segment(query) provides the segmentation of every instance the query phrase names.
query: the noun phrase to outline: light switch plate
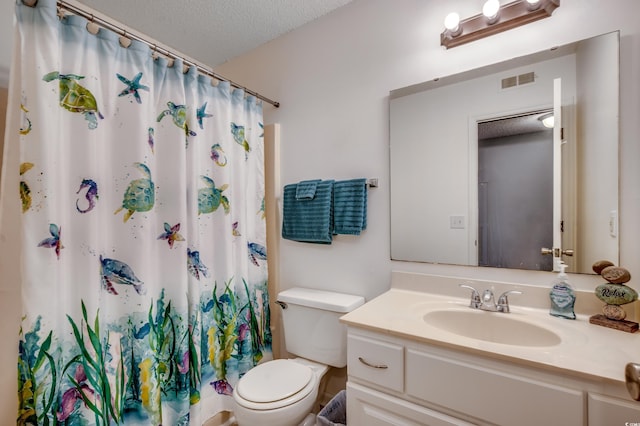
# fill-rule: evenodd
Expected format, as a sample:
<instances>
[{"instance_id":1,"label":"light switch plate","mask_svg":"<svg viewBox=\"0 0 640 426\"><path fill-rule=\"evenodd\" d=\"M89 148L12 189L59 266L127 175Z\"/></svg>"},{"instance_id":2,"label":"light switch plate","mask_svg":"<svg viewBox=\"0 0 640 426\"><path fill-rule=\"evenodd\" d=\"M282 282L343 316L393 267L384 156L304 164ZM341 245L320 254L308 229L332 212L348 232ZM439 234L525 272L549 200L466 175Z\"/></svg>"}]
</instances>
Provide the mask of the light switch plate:
<instances>
[{"instance_id":1,"label":"light switch plate","mask_svg":"<svg viewBox=\"0 0 640 426\"><path fill-rule=\"evenodd\" d=\"M465 217L463 216L450 216L450 229L465 229Z\"/></svg>"},{"instance_id":2,"label":"light switch plate","mask_svg":"<svg viewBox=\"0 0 640 426\"><path fill-rule=\"evenodd\" d=\"M610 236L614 238L616 238L618 233L618 214L617 210L611 210L609 214L609 228Z\"/></svg>"}]
</instances>

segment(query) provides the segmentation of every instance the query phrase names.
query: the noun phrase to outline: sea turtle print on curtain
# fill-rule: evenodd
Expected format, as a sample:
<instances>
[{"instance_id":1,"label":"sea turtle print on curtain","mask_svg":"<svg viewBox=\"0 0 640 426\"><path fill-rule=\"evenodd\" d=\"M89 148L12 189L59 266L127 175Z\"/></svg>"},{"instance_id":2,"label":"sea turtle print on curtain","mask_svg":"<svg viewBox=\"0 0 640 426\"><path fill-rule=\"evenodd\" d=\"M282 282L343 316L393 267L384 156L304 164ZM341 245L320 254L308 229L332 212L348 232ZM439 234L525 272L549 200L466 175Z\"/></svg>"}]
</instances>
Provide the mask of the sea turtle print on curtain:
<instances>
[{"instance_id":1,"label":"sea turtle print on curtain","mask_svg":"<svg viewBox=\"0 0 640 426\"><path fill-rule=\"evenodd\" d=\"M86 30L87 21L77 16L57 17L55 0L40 0L34 9L16 2L18 51L14 53L12 77L24 103L8 106L22 112L8 123L12 156L5 161L15 161L18 172L3 182L16 208L3 215L1 226L21 226L22 240L13 242L21 257L23 316L19 337L17 424L61 425L199 425L218 412L232 409L232 393L239 377L259 362L272 358L267 281L262 126L262 105L224 81L215 86L193 68L185 72L179 59L171 68L165 58L154 59L148 46L134 40L128 48L120 46L117 35L103 29L95 36Z\"/></svg>"}]
</instances>

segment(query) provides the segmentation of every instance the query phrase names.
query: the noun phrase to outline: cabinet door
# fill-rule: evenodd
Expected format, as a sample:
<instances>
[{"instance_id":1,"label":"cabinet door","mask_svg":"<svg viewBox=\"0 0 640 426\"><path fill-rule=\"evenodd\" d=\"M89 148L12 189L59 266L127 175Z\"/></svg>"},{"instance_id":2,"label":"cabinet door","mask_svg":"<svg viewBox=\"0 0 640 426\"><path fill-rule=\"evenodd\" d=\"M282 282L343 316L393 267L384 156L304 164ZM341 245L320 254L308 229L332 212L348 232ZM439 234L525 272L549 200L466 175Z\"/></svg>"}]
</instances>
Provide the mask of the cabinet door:
<instances>
[{"instance_id":1,"label":"cabinet door","mask_svg":"<svg viewBox=\"0 0 640 426\"><path fill-rule=\"evenodd\" d=\"M348 381L347 386L347 418L349 423L358 426L449 426L453 425L460 426L469 426L473 424L411 403L359 385Z\"/></svg>"},{"instance_id":2,"label":"cabinet door","mask_svg":"<svg viewBox=\"0 0 640 426\"><path fill-rule=\"evenodd\" d=\"M636 402L631 400L627 401L592 393L589 393L588 400L588 412L589 426L627 425L640 425L640 402Z\"/></svg>"}]
</instances>

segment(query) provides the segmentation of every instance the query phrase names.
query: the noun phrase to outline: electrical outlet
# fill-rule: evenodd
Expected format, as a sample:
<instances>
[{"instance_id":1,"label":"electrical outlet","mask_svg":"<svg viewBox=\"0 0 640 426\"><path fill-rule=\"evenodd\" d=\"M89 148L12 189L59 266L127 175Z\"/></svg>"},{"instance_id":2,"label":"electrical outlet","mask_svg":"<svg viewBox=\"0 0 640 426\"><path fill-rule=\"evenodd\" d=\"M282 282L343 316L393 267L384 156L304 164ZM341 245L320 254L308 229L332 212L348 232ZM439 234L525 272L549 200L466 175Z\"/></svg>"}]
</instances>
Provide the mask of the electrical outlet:
<instances>
[{"instance_id":1,"label":"electrical outlet","mask_svg":"<svg viewBox=\"0 0 640 426\"><path fill-rule=\"evenodd\" d=\"M463 216L450 216L450 228L453 229L464 229L465 227L465 217Z\"/></svg>"}]
</instances>

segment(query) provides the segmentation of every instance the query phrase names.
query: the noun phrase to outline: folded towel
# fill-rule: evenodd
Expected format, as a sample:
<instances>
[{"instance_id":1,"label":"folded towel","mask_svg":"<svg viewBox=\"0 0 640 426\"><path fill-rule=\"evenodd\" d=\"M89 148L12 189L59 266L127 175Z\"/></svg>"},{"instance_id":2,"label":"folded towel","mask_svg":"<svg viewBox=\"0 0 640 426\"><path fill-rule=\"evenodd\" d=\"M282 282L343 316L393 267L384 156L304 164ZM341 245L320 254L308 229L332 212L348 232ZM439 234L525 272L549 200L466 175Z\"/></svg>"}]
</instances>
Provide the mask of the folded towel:
<instances>
[{"instance_id":1,"label":"folded towel","mask_svg":"<svg viewBox=\"0 0 640 426\"><path fill-rule=\"evenodd\" d=\"M282 237L286 239L305 242L331 244L332 240L333 218L332 202L333 196L333 180L317 181L315 195L312 199L296 200L297 184L289 184L284 186L283 197L283 214Z\"/></svg>"},{"instance_id":2,"label":"folded towel","mask_svg":"<svg viewBox=\"0 0 640 426\"><path fill-rule=\"evenodd\" d=\"M348 180L334 182L334 196L333 200L334 220L334 225L333 234L340 234L359 235L367 226L367 187L365 178Z\"/></svg>"},{"instance_id":3,"label":"folded towel","mask_svg":"<svg viewBox=\"0 0 640 426\"><path fill-rule=\"evenodd\" d=\"M296 200L308 200L314 198L317 187L317 185L320 180L311 180L307 181L303 181L299 182L296 186L296 197L295 195Z\"/></svg>"}]
</instances>

